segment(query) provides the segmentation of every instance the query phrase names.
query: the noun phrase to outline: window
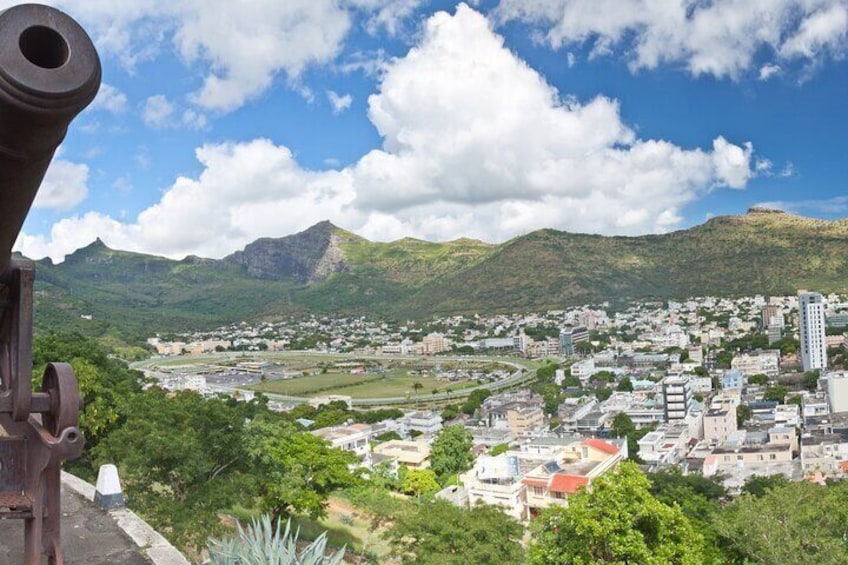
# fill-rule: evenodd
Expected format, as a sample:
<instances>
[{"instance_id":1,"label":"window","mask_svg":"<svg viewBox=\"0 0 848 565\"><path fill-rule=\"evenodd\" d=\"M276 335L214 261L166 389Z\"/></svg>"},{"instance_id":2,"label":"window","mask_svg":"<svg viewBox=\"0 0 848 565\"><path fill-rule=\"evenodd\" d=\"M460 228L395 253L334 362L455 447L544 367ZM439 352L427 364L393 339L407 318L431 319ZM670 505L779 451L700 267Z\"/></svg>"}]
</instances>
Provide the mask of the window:
<instances>
[{"instance_id":1,"label":"window","mask_svg":"<svg viewBox=\"0 0 848 565\"><path fill-rule=\"evenodd\" d=\"M543 487L535 486L533 488L533 494L536 496L540 496L538 497L544 496L545 489Z\"/></svg>"}]
</instances>

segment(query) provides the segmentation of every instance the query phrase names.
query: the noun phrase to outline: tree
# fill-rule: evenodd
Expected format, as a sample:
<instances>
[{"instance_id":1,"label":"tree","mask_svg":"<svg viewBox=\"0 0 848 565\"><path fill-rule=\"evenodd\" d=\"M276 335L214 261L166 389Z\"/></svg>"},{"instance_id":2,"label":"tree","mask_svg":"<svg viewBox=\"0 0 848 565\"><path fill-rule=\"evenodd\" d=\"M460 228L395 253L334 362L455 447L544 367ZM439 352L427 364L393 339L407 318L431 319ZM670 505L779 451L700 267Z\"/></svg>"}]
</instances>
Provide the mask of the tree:
<instances>
[{"instance_id":1,"label":"tree","mask_svg":"<svg viewBox=\"0 0 848 565\"><path fill-rule=\"evenodd\" d=\"M764 374L756 374L748 377L748 383L756 385L764 385L768 384L769 380L770 380L768 376Z\"/></svg>"},{"instance_id":2,"label":"tree","mask_svg":"<svg viewBox=\"0 0 848 565\"><path fill-rule=\"evenodd\" d=\"M270 513L274 518L289 516L294 512L308 513L311 517L323 517L326 513L326 502L330 492L355 485L357 480L348 467L359 460L354 453L331 448L327 442L311 434L297 431L291 424L271 421L268 417L253 420L247 427L245 442L247 456L257 483L263 511Z\"/></svg>"},{"instance_id":3,"label":"tree","mask_svg":"<svg viewBox=\"0 0 848 565\"><path fill-rule=\"evenodd\" d=\"M509 443L502 443L496 445L491 448L489 454L492 456L496 456L505 453L509 450Z\"/></svg>"},{"instance_id":4,"label":"tree","mask_svg":"<svg viewBox=\"0 0 848 565\"><path fill-rule=\"evenodd\" d=\"M460 410L458 406L454 405L448 405L443 408L441 415L443 421L449 421L454 419L460 414Z\"/></svg>"},{"instance_id":5,"label":"tree","mask_svg":"<svg viewBox=\"0 0 848 565\"><path fill-rule=\"evenodd\" d=\"M743 427L744 423L751 419L753 415L751 408L746 404L740 404L736 409L737 427Z\"/></svg>"},{"instance_id":6,"label":"tree","mask_svg":"<svg viewBox=\"0 0 848 565\"><path fill-rule=\"evenodd\" d=\"M499 509L492 506L482 505L467 509L460 508L441 500L436 500L431 503L422 504L398 515L384 537L389 541L394 556L404 565L489 565L495 563L522 563L523 551L520 542L523 531L522 526Z\"/></svg>"},{"instance_id":7,"label":"tree","mask_svg":"<svg viewBox=\"0 0 848 565\"><path fill-rule=\"evenodd\" d=\"M425 494L430 494L439 490L440 486L432 469L409 469L401 485L401 490L405 493L419 497Z\"/></svg>"},{"instance_id":8,"label":"tree","mask_svg":"<svg viewBox=\"0 0 848 565\"><path fill-rule=\"evenodd\" d=\"M471 392L462 406L461 411L469 416L473 415L478 408L482 405L483 401L491 395L491 391L483 388L478 388Z\"/></svg>"},{"instance_id":9,"label":"tree","mask_svg":"<svg viewBox=\"0 0 848 565\"><path fill-rule=\"evenodd\" d=\"M848 529L848 485L844 482L825 486L799 481L767 489L760 497L744 494L714 517L714 526L724 544L729 558L735 563L756 563L762 565L843 565L848 562L848 545L845 540Z\"/></svg>"},{"instance_id":10,"label":"tree","mask_svg":"<svg viewBox=\"0 0 848 565\"><path fill-rule=\"evenodd\" d=\"M763 496L771 489L787 485L791 481L782 475L772 475L768 476L752 475L746 479L742 487L741 491L758 498Z\"/></svg>"},{"instance_id":11,"label":"tree","mask_svg":"<svg viewBox=\"0 0 848 565\"><path fill-rule=\"evenodd\" d=\"M574 387L579 388L582 384L579 377L573 375L569 372L565 376L565 378L563 382L563 386L568 387Z\"/></svg>"},{"instance_id":12,"label":"tree","mask_svg":"<svg viewBox=\"0 0 848 565\"><path fill-rule=\"evenodd\" d=\"M619 382L616 390L620 392L633 392L633 385L631 379L628 377L624 377Z\"/></svg>"},{"instance_id":13,"label":"tree","mask_svg":"<svg viewBox=\"0 0 848 565\"><path fill-rule=\"evenodd\" d=\"M142 373L129 369L120 361L110 357L106 349L96 341L76 333L50 333L37 336L33 343L33 367L34 385L38 386L47 363L61 361L70 363L75 371L84 405L80 418L79 426L86 439L86 448L81 461L70 462L70 466L76 470L87 463L94 447L126 418L128 401L135 395L141 392L144 378Z\"/></svg>"},{"instance_id":14,"label":"tree","mask_svg":"<svg viewBox=\"0 0 848 565\"><path fill-rule=\"evenodd\" d=\"M93 452L94 464L114 463L118 466L124 488L134 510L143 516L154 528L168 533L169 539L182 547L198 547L203 545L209 535L214 535L222 528L218 513L229 507L246 492L253 493L253 483L249 477L243 449L245 419L252 417L257 405L216 398L206 400L201 395L191 392L167 393L157 387L128 398L125 423L104 438Z\"/></svg>"},{"instance_id":15,"label":"tree","mask_svg":"<svg viewBox=\"0 0 848 565\"><path fill-rule=\"evenodd\" d=\"M395 440L402 440L401 434L393 430L391 431L385 432L375 437L374 439L379 442L385 442Z\"/></svg>"},{"instance_id":16,"label":"tree","mask_svg":"<svg viewBox=\"0 0 848 565\"><path fill-rule=\"evenodd\" d=\"M764 392L763 396L764 400L769 401L776 401L780 404L783 404L788 391L786 387L782 385L775 385L767 388Z\"/></svg>"},{"instance_id":17,"label":"tree","mask_svg":"<svg viewBox=\"0 0 848 565\"><path fill-rule=\"evenodd\" d=\"M722 477L719 475L708 478L696 473L682 474L678 468L672 468L671 470L646 474L651 483L650 491L659 501L668 506L679 506L695 528L704 538L705 563L723 563L721 546L712 524L713 517L721 508L720 503L728 494L721 482Z\"/></svg>"},{"instance_id":18,"label":"tree","mask_svg":"<svg viewBox=\"0 0 848 565\"><path fill-rule=\"evenodd\" d=\"M528 551L530 565L629 563L644 565L689 564L694 565L703 563L702 539L678 506L666 506L651 495L649 481L634 463L622 462L618 469L596 480L590 490L584 490L570 497L568 507L554 506L544 511L532 524L533 539Z\"/></svg>"},{"instance_id":19,"label":"tree","mask_svg":"<svg viewBox=\"0 0 848 565\"><path fill-rule=\"evenodd\" d=\"M614 418L611 427L612 434L617 438L627 437L637 430L630 416L624 412L619 412Z\"/></svg>"},{"instance_id":20,"label":"tree","mask_svg":"<svg viewBox=\"0 0 848 565\"><path fill-rule=\"evenodd\" d=\"M817 370L813 370L805 372L803 376L803 384L804 388L810 392L815 392L818 387L818 383L820 376L820 370L816 369Z\"/></svg>"},{"instance_id":21,"label":"tree","mask_svg":"<svg viewBox=\"0 0 848 565\"><path fill-rule=\"evenodd\" d=\"M469 469L473 459L471 452L473 442L471 434L461 425L453 425L443 428L437 435L432 445L430 457L431 467L440 480L444 481L450 476L463 472Z\"/></svg>"},{"instance_id":22,"label":"tree","mask_svg":"<svg viewBox=\"0 0 848 565\"><path fill-rule=\"evenodd\" d=\"M417 394L424 386L420 381L419 381L415 381L412 386L412 387Z\"/></svg>"},{"instance_id":23,"label":"tree","mask_svg":"<svg viewBox=\"0 0 848 565\"><path fill-rule=\"evenodd\" d=\"M550 383L554 380L556 371L559 367L559 364L549 362L544 365L540 367L536 370L536 378L537 382L544 383Z\"/></svg>"},{"instance_id":24,"label":"tree","mask_svg":"<svg viewBox=\"0 0 848 565\"><path fill-rule=\"evenodd\" d=\"M613 392L611 388L607 387L596 389L595 394L598 400L602 402L610 398Z\"/></svg>"}]
</instances>

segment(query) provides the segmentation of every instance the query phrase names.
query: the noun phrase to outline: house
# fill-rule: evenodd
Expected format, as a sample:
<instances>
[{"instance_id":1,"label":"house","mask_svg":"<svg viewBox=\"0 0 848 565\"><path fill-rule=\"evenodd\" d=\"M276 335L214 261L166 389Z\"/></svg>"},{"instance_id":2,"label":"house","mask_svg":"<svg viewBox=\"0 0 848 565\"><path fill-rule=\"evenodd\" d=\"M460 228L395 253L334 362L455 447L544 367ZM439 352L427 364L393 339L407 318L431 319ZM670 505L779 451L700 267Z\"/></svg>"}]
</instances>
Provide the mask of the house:
<instances>
[{"instance_id":1,"label":"house","mask_svg":"<svg viewBox=\"0 0 848 565\"><path fill-rule=\"evenodd\" d=\"M439 413L434 411L416 411L406 415L404 419L407 429L411 431L416 431L425 435L435 435L442 427L442 419Z\"/></svg>"},{"instance_id":2,"label":"house","mask_svg":"<svg viewBox=\"0 0 848 565\"><path fill-rule=\"evenodd\" d=\"M806 433L801 437L801 465L805 476L818 479L833 478L848 479L848 432L837 433L824 433L820 432Z\"/></svg>"},{"instance_id":3,"label":"house","mask_svg":"<svg viewBox=\"0 0 848 565\"><path fill-rule=\"evenodd\" d=\"M522 483L527 487L526 496L526 518L530 519L535 516L542 510L553 505L566 505L570 496L585 488L590 488L591 482L616 466L623 458L623 454L617 446L599 439L589 439L571 445L560 451L557 456L533 469L524 476Z\"/></svg>"},{"instance_id":4,"label":"house","mask_svg":"<svg viewBox=\"0 0 848 565\"><path fill-rule=\"evenodd\" d=\"M372 434L372 427L365 424L358 423L349 425L335 426L318 429L311 432L314 436L321 438L329 442L333 448L337 448L356 453L361 459L366 460L370 454L370 441Z\"/></svg>"},{"instance_id":5,"label":"house","mask_svg":"<svg viewBox=\"0 0 848 565\"><path fill-rule=\"evenodd\" d=\"M574 441L557 449L552 456L548 450L515 452L511 451L495 457L485 455L478 458L472 470L462 475L461 479L467 490L470 506L480 502L499 506L509 515L520 520L530 519L542 509L554 504L566 504L569 496L591 485L592 481L614 467L627 453L613 443L597 439Z\"/></svg>"},{"instance_id":6,"label":"house","mask_svg":"<svg viewBox=\"0 0 848 565\"><path fill-rule=\"evenodd\" d=\"M426 442L397 440L392 440L373 446L373 454L394 458L399 463L404 465L409 468L418 469L429 468L430 447Z\"/></svg>"}]
</instances>

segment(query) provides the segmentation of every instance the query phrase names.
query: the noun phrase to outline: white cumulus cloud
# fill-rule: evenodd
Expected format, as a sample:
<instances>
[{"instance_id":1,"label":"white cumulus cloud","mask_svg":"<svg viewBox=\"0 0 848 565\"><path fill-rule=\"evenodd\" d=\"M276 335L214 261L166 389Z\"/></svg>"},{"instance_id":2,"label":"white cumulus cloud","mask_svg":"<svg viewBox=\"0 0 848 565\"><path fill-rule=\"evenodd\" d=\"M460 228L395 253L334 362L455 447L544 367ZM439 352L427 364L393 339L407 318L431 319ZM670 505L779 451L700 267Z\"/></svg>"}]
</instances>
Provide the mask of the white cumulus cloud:
<instances>
[{"instance_id":1,"label":"white cumulus cloud","mask_svg":"<svg viewBox=\"0 0 848 565\"><path fill-rule=\"evenodd\" d=\"M107 83L103 83L90 107L91 110L105 110L109 112L117 114L122 112L126 109L127 103L127 96L117 88Z\"/></svg>"},{"instance_id":2,"label":"white cumulus cloud","mask_svg":"<svg viewBox=\"0 0 848 565\"><path fill-rule=\"evenodd\" d=\"M88 185L89 169L87 165L76 163L61 159L56 159L50 165L33 204L34 208L65 210L71 209L83 202L88 194Z\"/></svg>"},{"instance_id":3,"label":"white cumulus cloud","mask_svg":"<svg viewBox=\"0 0 848 565\"><path fill-rule=\"evenodd\" d=\"M179 257L190 254L220 258L261 236L283 236L325 219L374 239L387 240L409 235L439 240L469 236L496 242L543 227L607 234L632 234L664 231L679 226L683 207L709 191L722 187L743 188L752 175L753 148L750 143L735 144L722 137L705 141L709 149L680 147L667 140L641 139L621 118L618 101L602 96L582 101L563 96L534 70L508 50L483 15L461 4L454 15L441 12L428 19L419 42L407 55L387 63L377 92L368 99L369 116L384 142L345 170L311 171L299 164L289 149L263 139L205 145L196 151L203 170L197 177L178 177L157 202L131 222L121 222L94 212L59 221L47 238L21 238L21 250L34 256L45 253L57 258L91 241L95 234L114 247Z\"/></svg>"},{"instance_id":4,"label":"white cumulus cloud","mask_svg":"<svg viewBox=\"0 0 848 565\"><path fill-rule=\"evenodd\" d=\"M192 99L204 109L224 112L234 110L265 92L279 74L293 80L309 65L330 63L340 50L351 27L354 11L369 8L356 2L332 0L254 0L247 4L226 0L46 0L50 4L71 13L91 34L101 52L120 61L129 70L142 62L154 59L166 50L175 49L186 64L200 66L203 84L192 94ZM404 14L402 9L395 18L386 13L382 25L391 26ZM373 10L393 11L389 2L383 2ZM0 9L17 3L10 0L0 0Z\"/></svg>"},{"instance_id":5,"label":"white cumulus cloud","mask_svg":"<svg viewBox=\"0 0 848 565\"><path fill-rule=\"evenodd\" d=\"M175 109L173 104L163 95L154 95L146 99L142 112L142 119L147 126L158 129L167 127L171 124Z\"/></svg>"},{"instance_id":6,"label":"white cumulus cloud","mask_svg":"<svg viewBox=\"0 0 848 565\"><path fill-rule=\"evenodd\" d=\"M541 32L545 42L557 49L564 46L587 44L596 57L620 51L628 55L632 69L652 69L664 63L682 64L695 76L705 74L736 79L751 70L757 70L756 57L764 52L780 61L799 59L815 66L824 56L844 57L848 27L848 6L844 0L714 0L707 2L696 0L664 1L638 0L501 0L493 15L498 22L516 20L528 23ZM759 68L760 78L767 78L777 64L773 61Z\"/></svg>"}]
</instances>

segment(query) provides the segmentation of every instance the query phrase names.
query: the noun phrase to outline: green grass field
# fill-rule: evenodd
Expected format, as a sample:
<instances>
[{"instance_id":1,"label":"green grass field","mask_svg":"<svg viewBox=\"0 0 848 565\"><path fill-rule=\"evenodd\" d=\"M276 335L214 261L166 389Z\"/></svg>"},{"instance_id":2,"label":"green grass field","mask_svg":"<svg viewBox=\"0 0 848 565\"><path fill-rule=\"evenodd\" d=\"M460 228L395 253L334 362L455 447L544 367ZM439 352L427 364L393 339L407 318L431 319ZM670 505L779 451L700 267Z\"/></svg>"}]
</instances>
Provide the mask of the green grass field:
<instances>
[{"instance_id":1,"label":"green grass field","mask_svg":"<svg viewBox=\"0 0 848 565\"><path fill-rule=\"evenodd\" d=\"M431 377L413 376L404 371L390 371L382 374L362 374L354 375L338 373L329 373L284 380L269 381L255 386L254 390L293 396L319 396L327 394L337 394L350 396L354 398L377 398L400 397L406 394L424 394L437 390L443 392L449 387L454 390L473 385L477 382L468 380L453 382L441 381ZM423 387L416 391L413 385L419 381Z\"/></svg>"},{"instance_id":2,"label":"green grass field","mask_svg":"<svg viewBox=\"0 0 848 565\"><path fill-rule=\"evenodd\" d=\"M323 394L336 391L347 390L353 385L359 385L381 379L380 375L372 374L326 373L310 376L299 377L291 379L269 381L256 385L253 389L258 391L295 396L309 396ZM347 394L345 391L338 394Z\"/></svg>"}]
</instances>

